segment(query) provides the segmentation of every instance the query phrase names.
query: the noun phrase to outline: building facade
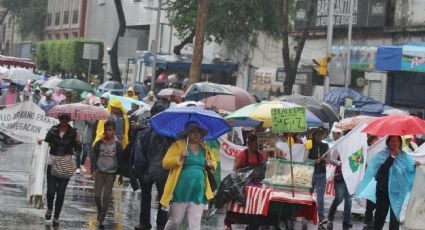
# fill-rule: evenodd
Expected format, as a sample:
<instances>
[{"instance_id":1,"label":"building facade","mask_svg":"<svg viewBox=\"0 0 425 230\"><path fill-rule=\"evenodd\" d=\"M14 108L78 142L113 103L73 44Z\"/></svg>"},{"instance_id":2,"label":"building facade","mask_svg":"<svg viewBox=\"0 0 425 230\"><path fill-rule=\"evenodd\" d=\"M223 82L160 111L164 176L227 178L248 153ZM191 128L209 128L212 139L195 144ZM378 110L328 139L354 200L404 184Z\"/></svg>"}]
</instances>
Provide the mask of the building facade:
<instances>
[{"instance_id":1,"label":"building facade","mask_svg":"<svg viewBox=\"0 0 425 230\"><path fill-rule=\"evenodd\" d=\"M48 0L48 4L46 20L46 25L45 40L55 40L76 38L80 38L85 37L86 21L86 16L87 10L88 0Z\"/></svg>"}]
</instances>

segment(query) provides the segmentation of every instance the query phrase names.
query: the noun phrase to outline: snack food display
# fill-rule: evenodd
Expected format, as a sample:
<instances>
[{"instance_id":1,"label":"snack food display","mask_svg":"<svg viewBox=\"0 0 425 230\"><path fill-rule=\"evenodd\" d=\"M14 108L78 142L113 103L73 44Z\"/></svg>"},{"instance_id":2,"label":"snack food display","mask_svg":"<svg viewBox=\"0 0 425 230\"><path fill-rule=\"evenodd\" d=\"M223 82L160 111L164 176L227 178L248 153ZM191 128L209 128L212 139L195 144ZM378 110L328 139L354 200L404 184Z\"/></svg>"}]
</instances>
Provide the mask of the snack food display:
<instances>
[{"instance_id":1,"label":"snack food display","mask_svg":"<svg viewBox=\"0 0 425 230\"><path fill-rule=\"evenodd\" d=\"M267 161L266 175L263 183L270 185L273 185L287 187L292 187L291 166L291 162L286 160L272 158ZM293 169L294 187L307 189L311 188L312 179L314 170L314 164L309 162L293 162Z\"/></svg>"}]
</instances>

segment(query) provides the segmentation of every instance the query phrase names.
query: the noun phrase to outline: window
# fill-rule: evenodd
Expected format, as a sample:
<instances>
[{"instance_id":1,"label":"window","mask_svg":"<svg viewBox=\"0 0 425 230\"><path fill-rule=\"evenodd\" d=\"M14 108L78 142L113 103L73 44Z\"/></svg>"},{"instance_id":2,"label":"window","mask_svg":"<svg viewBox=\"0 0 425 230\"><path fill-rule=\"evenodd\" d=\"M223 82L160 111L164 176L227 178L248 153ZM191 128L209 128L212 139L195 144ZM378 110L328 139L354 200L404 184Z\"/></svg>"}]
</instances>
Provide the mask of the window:
<instances>
[{"instance_id":1,"label":"window","mask_svg":"<svg viewBox=\"0 0 425 230\"><path fill-rule=\"evenodd\" d=\"M2 41L5 41L6 31L6 27L4 24L2 27Z\"/></svg>"},{"instance_id":2,"label":"window","mask_svg":"<svg viewBox=\"0 0 425 230\"><path fill-rule=\"evenodd\" d=\"M12 17L9 17L8 22L8 28L10 28L12 21Z\"/></svg>"},{"instance_id":3,"label":"window","mask_svg":"<svg viewBox=\"0 0 425 230\"><path fill-rule=\"evenodd\" d=\"M73 32L72 34L73 38L78 38L78 33L77 32Z\"/></svg>"},{"instance_id":4,"label":"window","mask_svg":"<svg viewBox=\"0 0 425 230\"><path fill-rule=\"evenodd\" d=\"M52 14L50 13L47 14L46 22L46 26L48 27L52 26Z\"/></svg>"},{"instance_id":5,"label":"window","mask_svg":"<svg viewBox=\"0 0 425 230\"><path fill-rule=\"evenodd\" d=\"M58 33L55 34L55 39L58 40L60 39L60 34Z\"/></svg>"},{"instance_id":6,"label":"window","mask_svg":"<svg viewBox=\"0 0 425 230\"><path fill-rule=\"evenodd\" d=\"M78 20L79 14L79 10L73 10L72 23L73 24L78 24L79 18Z\"/></svg>"},{"instance_id":7,"label":"window","mask_svg":"<svg viewBox=\"0 0 425 230\"><path fill-rule=\"evenodd\" d=\"M63 35L64 40L65 39L68 39L69 37L68 33L66 31Z\"/></svg>"},{"instance_id":8,"label":"window","mask_svg":"<svg viewBox=\"0 0 425 230\"><path fill-rule=\"evenodd\" d=\"M55 26L61 25L60 24L60 17L61 13L60 12L56 12L55 15Z\"/></svg>"},{"instance_id":9,"label":"window","mask_svg":"<svg viewBox=\"0 0 425 230\"><path fill-rule=\"evenodd\" d=\"M51 34L48 34L47 36L47 40L52 40L52 38Z\"/></svg>"},{"instance_id":10,"label":"window","mask_svg":"<svg viewBox=\"0 0 425 230\"><path fill-rule=\"evenodd\" d=\"M64 12L63 17L63 24L65 25L69 24L69 11L68 10Z\"/></svg>"}]
</instances>

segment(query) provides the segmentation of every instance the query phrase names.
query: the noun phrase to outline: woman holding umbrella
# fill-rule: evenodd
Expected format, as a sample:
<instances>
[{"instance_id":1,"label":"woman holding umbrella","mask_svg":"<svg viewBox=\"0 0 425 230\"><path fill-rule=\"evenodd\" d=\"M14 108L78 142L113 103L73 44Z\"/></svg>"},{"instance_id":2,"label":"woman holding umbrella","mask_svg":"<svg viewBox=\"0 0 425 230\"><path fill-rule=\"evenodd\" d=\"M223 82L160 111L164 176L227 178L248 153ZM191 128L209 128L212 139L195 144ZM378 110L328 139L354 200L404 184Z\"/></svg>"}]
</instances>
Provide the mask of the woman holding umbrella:
<instances>
[{"instance_id":1,"label":"woman holding umbrella","mask_svg":"<svg viewBox=\"0 0 425 230\"><path fill-rule=\"evenodd\" d=\"M374 179L376 179L376 190L375 194L368 194L373 202L376 198L376 208L374 220L374 229L379 230L383 228L388 211L390 210L390 224L389 229L394 230L399 229L400 221L400 215L404 201L407 195L411 190L415 175L415 162L411 156L402 151L402 140L401 136L388 136L386 143L387 147L382 151L378 153L368 162L368 166L363 181L360 183L357 195L361 194L369 186L374 185Z\"/></svg>"},{"instance_id":2,"label":"woman holding umbrella","mask_svg":"<svg viewBox=\"0 0 425 230\"><path fill-rule=\"evenodd\" d=\"M176 230L186 215L188 220L189 227L187 228L192 230L201 229L201 219L206 202L214 197L208 178L205 174L205 169L214 171L216 168L216 161L214 155L208 149L203 141L208 132L200 126L198 122L190 121L186 123L184 130L180 134L180 139L173 143L164 157L162 164L165 169L170 171L160 203L165 207L171 206L169 213L169 219L165 227L166 230Z\"/></svg>"}]
</instances>

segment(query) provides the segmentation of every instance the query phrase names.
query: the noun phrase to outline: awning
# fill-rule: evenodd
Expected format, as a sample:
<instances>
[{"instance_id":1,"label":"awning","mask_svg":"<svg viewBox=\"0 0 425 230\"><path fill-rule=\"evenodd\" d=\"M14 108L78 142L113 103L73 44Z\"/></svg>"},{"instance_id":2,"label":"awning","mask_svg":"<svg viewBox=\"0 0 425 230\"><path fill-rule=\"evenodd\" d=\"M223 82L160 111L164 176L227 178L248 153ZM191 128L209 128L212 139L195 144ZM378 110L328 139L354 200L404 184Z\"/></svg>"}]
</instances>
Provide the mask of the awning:
<instances>
[{"instance_id":1,"label":"awning","mask_svg":"<svg viewBox=\"0 0 425 230\"><path fill-rule=\"evenodd\" d=\"M394 46L382 46L378 47L376 65L376 70L391 71L400 71L421 72L425 72L425 43L412 42L404 45Z\"/></svg>"}]
</instances>

